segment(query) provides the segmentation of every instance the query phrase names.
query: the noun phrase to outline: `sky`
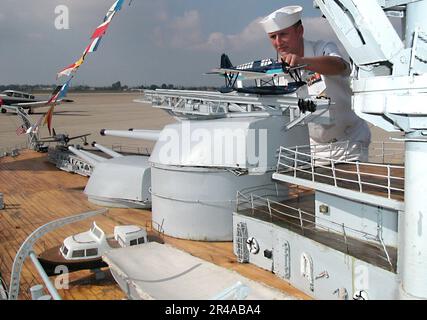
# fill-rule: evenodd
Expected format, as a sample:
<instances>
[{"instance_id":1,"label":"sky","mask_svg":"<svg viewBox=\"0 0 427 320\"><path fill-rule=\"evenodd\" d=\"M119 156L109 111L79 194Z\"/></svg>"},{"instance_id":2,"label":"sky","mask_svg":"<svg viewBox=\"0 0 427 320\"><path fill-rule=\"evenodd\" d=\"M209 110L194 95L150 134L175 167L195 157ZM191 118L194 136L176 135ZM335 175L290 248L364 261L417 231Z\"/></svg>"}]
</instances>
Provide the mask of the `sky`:
<instances>
[{"instance_id":1,"label":"sky","mask_svg":"<svg viewBox=\"0 0 427 320\"><path fill-rule=\"evenodd\" d=\"M320 11L313 8L313 0L290 1L276 0L133 0L129 7L129 0L125 0L123 8L114 18L97 51L89 55L73 79L72 85L108 86L117 81L121 81L122 85L136 86L162 83L189 86L220 85L224 82L217 76L203 74L219 66L220 54L227 53L234 65L264 58L274 58L276 55L267 37L258 22L263 17L284 6L298 4L304 7L303 21L305 26L305 36L309 39L324 39L337 41L327 21L321 17ZM1 0L0 19L0 84L58 84L55 73L78 60L89 42L89 38L115 0ZM64 15L64 10L56 11L65 8L69 15ZM68 16L68 25L63 18ZM57 26L61 22L62 29Z\"/></svg>"}]
</instances>

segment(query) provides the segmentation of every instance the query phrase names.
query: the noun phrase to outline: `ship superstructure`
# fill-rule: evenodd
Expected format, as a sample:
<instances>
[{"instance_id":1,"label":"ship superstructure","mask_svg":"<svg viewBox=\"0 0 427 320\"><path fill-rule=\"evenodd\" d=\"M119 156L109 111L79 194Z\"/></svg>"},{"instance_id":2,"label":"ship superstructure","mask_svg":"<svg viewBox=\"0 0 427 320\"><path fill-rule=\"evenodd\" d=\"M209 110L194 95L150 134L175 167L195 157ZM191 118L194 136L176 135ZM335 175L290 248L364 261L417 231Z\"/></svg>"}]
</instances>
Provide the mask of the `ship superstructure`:
<instances>
[{"instance_id":1,"label":"ship superstructure","mask_svg":"<svg viewBox=\"0 0 427 320\"><path fill-rule=\"evenodd\" d=\"M427 25L424 16L427 11L427 1L327 1L315 1L328 20L354 62L352 87L354 92L353 107L359 116L388 131L399 131L405 134L400 147L390 144L391 155L400 153L402 158L399 164L372 159L369 163L337 161L331 157L319 156L315 148L308 146L282 147L273 179L297 186L305 191L286 201L276 202L253 193L239 193L237 210L234 215L234 249L239 261L253 263L276 274L315 298L330 299L427 299L426 271L427 267L427 241L424 230L427 226L424 218L427 208L423 198L427 191L424 164L427 156L425 134L427 117L421 106L427 91L426 81L427 59L425 54ZM406 34L401 39L386 16L403 17ZM381 153L381 158L387 157L387 151Z\"/></svg>"}]
</instances>

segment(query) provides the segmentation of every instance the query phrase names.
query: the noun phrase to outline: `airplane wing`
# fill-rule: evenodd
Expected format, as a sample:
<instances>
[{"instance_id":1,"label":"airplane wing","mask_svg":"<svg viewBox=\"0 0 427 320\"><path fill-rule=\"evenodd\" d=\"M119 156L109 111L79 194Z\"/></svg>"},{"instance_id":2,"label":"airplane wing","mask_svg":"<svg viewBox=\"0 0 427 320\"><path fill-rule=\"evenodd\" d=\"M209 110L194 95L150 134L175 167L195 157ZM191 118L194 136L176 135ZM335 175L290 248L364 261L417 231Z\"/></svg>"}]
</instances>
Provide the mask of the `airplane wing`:
<instances>
[{"instance_id":1,"label":"airplane wing","mask_svg":"<svg viewBox=\"0 0 427 320\"><path fill-rule=\"evenodd\" d=\"M51 139L45 138L39 138L38 140L41 142L58 142L58 140Z\"/></svg>"},{"instance_id":2,"label":"airplane wing","mask_svg":"<svg viewBox=\"0 0 427 320\"><path fill-rule=\"evenodd\" d=\"M212 72L208 73L209 74L221 74L219 75L233 74L237 75L239 80L251 80L262 79L271 78L279 75L283 75L283 72L270 73L253 71L249 71L234 69L230 69L220 68L218 69L213 69Z\"/></svg>"},{"instance_id":3,"label":"airplane wing","mask_svg":"<svg viewBox=\"0 0 427 320\"><path fill-rule=\"evenodd\" d=\"M19 103L9 104L12 106L16 106L26 108L35 108L47 106L48 100L44 100L44 101L31 102L27 102ZM57 104L60 104L61 102L62 101L57 101Z\"/></svg>"},{"instance_id":4,"label":"airplane wing","mask_svg":"<svg viewBox=\"0 0 427 320\"><path fill-rule=\"evenodd\" d=\"M235 69L219 68L217 69L212 69L211 75L212 74L228 74L232 73L233 74L240 74L246 76L259 77L264 75L267 73L263 72L249 71Z\"/></svg>"},{"instance_id":5,"label":"airplane wing","mask_svg":"<svg viewBox=\"0 0 427 320\"><path fill-rule=\"evenodd\" d=\"M77 136L69 137L70 140L80 138L86 137L92 134L89 133L87 134L79 135Z\"/></svg>"}]
</instances>

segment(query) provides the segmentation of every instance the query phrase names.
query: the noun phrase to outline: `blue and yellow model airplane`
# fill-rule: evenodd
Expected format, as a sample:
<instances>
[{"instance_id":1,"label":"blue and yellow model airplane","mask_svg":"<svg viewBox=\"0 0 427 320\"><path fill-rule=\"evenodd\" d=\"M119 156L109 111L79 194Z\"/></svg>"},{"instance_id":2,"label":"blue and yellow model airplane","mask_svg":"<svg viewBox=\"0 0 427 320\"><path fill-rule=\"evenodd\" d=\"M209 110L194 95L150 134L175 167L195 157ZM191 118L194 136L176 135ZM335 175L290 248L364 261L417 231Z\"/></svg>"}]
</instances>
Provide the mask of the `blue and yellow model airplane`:
<instances>
[{"instance_id":1,"label":"blue and yellow model airplane","mask_svg":"<svg viewBox=\"0 0 427 320\"><path fill-rule=\"evenodd\" d=\"M254 61L236 66L233 66L229 58L226 54L222 54L221 59L220 68L213 69L213 70L207 74L218 74L224 76L225 80L225 87L221 88L219 92L226 93L234 91L245 93L268 95L290 94L296 91L296 90L307 83L301 80L300 70L307 65L300 65L292 67L281 61L276 61L272 59L266 59ZM241 87L236 87L237 80L257 80L257 86ZM282 85L276 85L275 79L276 77L288 75L293 81L284 86Z\"/></svg>"}]
</instances>

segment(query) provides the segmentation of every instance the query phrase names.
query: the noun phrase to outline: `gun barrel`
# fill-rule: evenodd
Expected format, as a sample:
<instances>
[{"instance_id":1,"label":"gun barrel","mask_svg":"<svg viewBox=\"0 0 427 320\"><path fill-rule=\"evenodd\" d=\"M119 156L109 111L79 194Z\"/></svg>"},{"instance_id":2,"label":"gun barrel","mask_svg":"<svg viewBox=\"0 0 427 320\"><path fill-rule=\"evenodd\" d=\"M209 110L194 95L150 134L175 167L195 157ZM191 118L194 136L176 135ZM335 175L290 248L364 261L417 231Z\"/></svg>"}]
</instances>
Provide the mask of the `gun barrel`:
<instances>
[{"instance_id":1,"label":"gun barrel","mask_svg":"<svg viewBox=\"0 0 427 320\"><path fill-rule=\"evenodd\" d=\"M87 162L91 165L95 167L96 167L97 164L105 160L106 159L92 154L91 154L88 152L81 150L79 150L71 146L69 146L68 149L73 153Z\"/></svg>"},{"instance_id":2,"label":"gun barrel","mask_svg":"<svg viewBox=\"0 0 427 320\"><path fill-rule=\"evenodd\" d=\"M119 157L123 157L123 155L119 153L114 151L114 150L108 148L95 142L92 145L92 146L109 155L112 157L116 158Z\"/></svg>"},{"instance_id":3,"label":"gun barrel","mask_svg":"<svg viewBox=\"0 0 427 320\"><path fill-rule=\"evenodd\" d=\"M112 136L119 137L136 139L153 141L157 141L160 135L161 130L134 130L132 129L127 131L121 130L109 130L103 129L99 132L103 136Z\"/></svg>"}]
</instances>

